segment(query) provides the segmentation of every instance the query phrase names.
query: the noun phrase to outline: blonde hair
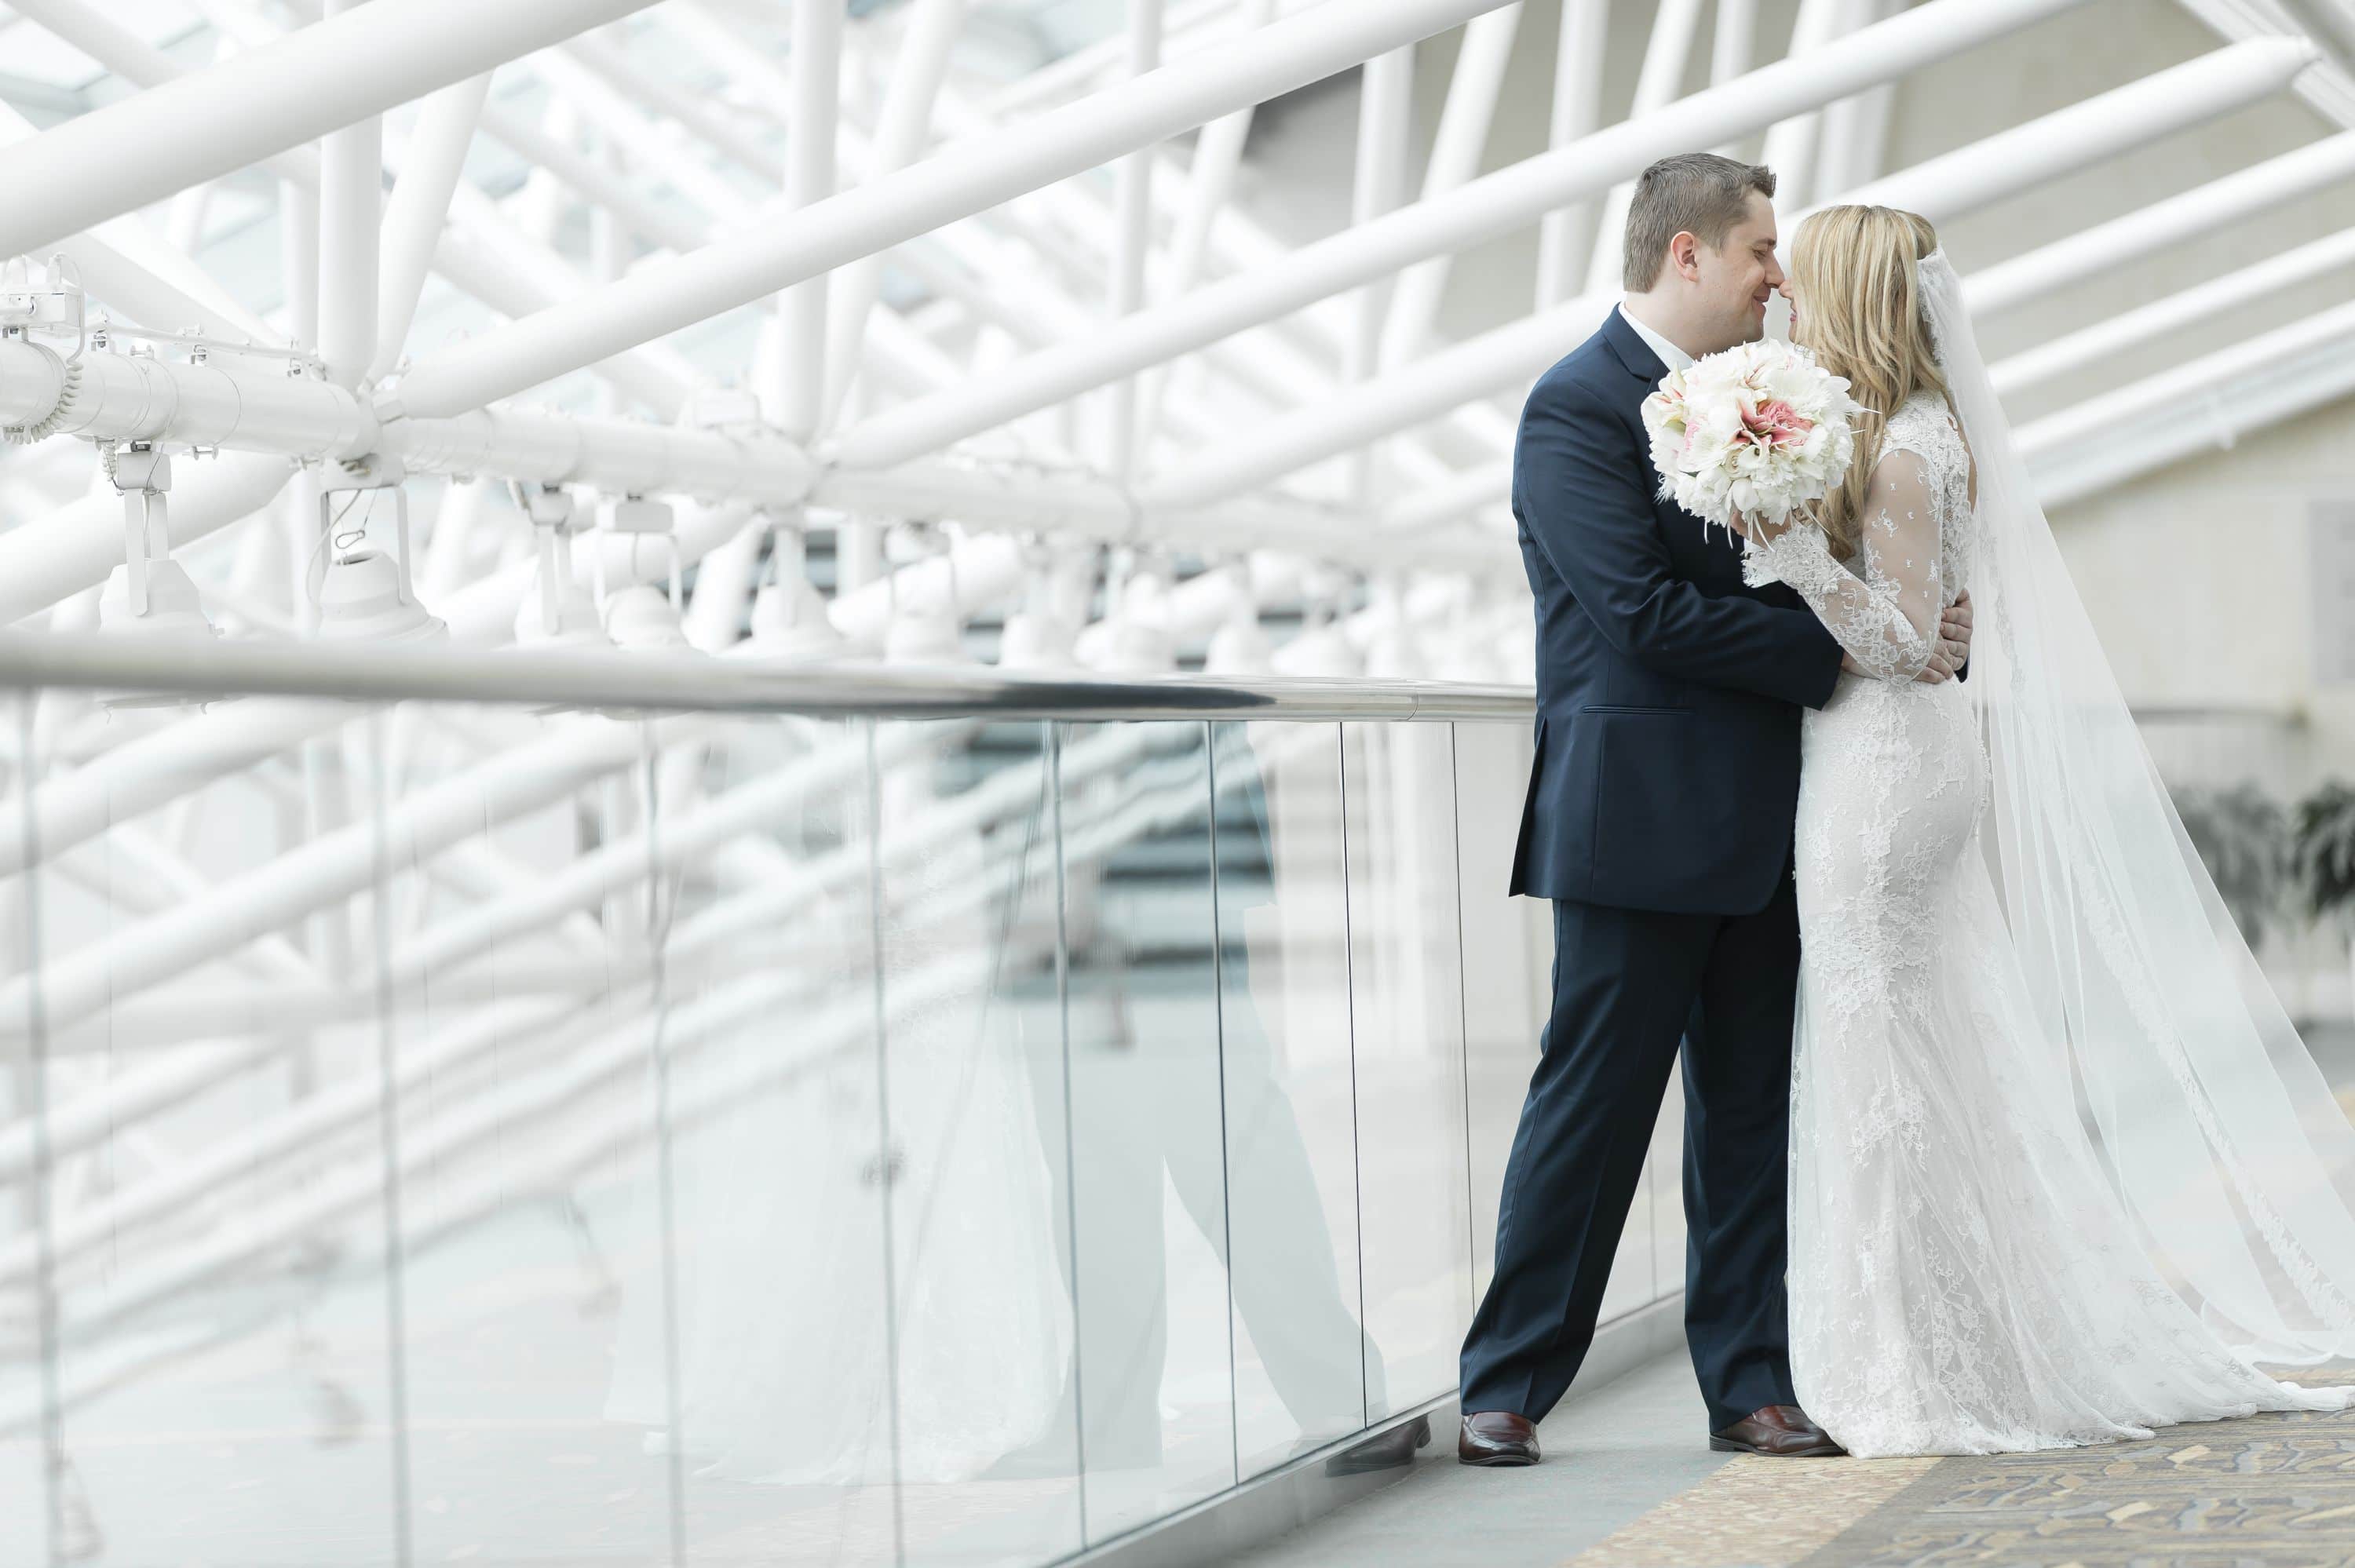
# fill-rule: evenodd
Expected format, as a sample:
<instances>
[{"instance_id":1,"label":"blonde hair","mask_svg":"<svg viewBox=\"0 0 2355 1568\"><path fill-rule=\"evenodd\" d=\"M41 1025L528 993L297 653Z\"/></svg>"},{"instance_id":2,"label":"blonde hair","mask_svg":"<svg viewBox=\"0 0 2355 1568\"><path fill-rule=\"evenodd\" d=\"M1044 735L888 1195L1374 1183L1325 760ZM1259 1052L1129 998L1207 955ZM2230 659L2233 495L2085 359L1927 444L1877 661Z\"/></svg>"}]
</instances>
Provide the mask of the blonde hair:
<instances>
[{"instance_id":1,"label":"blonde hair","mask_svg":"<svg viewBox=\"0 0 2355 1568\"><path fill-rule=\"evenodd\" d=\"M1828 372L1849 378L1851 394L1867 410L1857 422L1856 457L1842 484L1817 507L1817 519L1841 555L1859 546L1859 516L1890 415L1918 391L1945 392L1921 292L1918 263L1938 248L1937 235L1928 220L1911 211L1849 204L1822 209L1800 224L1794 249L1794 275L1803 295L1795 336Z\"/></svg>"}]
</instances>

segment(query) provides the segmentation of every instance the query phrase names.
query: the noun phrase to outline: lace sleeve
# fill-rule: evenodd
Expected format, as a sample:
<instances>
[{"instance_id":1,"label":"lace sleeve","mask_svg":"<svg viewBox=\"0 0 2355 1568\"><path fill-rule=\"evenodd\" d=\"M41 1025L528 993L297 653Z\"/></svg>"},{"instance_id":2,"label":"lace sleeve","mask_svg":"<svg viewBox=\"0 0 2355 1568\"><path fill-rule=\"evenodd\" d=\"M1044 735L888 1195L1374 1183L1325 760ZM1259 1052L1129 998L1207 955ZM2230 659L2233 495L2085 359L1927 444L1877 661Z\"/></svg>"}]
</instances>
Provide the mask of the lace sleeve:
<instances>
[{"instance_id":1,"label":"lace sleeve","mask_svg":"<svg viewBox=\"0 0 2355 1568\"><path fill-rule=\"evenodd\" d=\"M1865 674L1894 683L1910 682L1921 673L1933 657L1940 600L1938 525L1928 466L1919 455L1903 450L1886 453L1875 468L1862 512L1862 578L1833 559L1825 535L1811 524L1796 524L1758 552L1757 567L1745 567L1745 577L1769 574L1797 591Z\"/></svg>"}]
</instances>

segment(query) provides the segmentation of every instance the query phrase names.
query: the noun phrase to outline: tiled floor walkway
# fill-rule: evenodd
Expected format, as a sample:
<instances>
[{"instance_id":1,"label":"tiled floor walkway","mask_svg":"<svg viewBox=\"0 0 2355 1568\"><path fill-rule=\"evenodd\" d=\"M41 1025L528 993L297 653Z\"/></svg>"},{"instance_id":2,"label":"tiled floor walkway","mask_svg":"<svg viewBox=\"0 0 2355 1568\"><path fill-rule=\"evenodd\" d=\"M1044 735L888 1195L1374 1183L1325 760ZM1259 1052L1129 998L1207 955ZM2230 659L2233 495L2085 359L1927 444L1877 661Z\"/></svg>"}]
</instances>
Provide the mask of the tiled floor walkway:
<instances>
[{"instance_id":1,"label":"tiled floor walkway","mask_svg":"<svg viewBox=\"0 0 2355 1568\"><path fill-rule=\"evenodd\" d=\"M1710 1455L1700 1437L1701 1409L1683 1357L1670 1355L1558 1410L1542 1430L1548 1462L1532 1470L1481 1471L1434 1461L1398 1485L1241 1561L1254 1568L1305 1568L1310 1564L1601 1568L1895 1568L1923 1564L2001 1564L2008 1568L2321 1568L2355 1563L2355 1414L2268 1416L2168 1429L2150 1441L2050 1453L1942 1459L1778 1461Z\"/></svg>"},{"instance_id":2,"label":"tiled floor walkway","mask_svg":"<svg viewBox=\"0 0 2355 1568\"><path fill-rule=\"evenodd\" d=\"M1561 1563L1721 1468L1728 1457L1707 1449L1705 1413L1688 1362L1680 1352L1654 1361L1558 1408L1540 1430L1547 1462L1531 1469L1469 1469L1453 1461L1453 1433L1436 1434L1432 1454L1412 1477L1236 1562L1250 1568L1330 1568L1334 1565L1414 1564L1418 1568L1540 1568Z\"/></svg>"}]
</instances>

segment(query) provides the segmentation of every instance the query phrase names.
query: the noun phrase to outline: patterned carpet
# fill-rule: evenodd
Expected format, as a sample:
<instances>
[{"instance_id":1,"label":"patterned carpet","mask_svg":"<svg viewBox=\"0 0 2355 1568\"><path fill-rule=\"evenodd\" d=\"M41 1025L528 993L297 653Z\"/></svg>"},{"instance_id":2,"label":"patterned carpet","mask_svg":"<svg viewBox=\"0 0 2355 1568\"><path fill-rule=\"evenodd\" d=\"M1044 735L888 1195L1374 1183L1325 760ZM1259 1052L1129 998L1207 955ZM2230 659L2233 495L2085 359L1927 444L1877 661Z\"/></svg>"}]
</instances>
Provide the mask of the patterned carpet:
<instances>
[{"instance_id":1,"label":"patterned carpet","mask_svg":"<svg viewBox=\"0 0 2355 1568\"><path fill-rule=\"evenodd\" d=\"M2270 1415L2170 1428L2150 1441L2041 1454L1899 1460L1772 1460L1743 1457L1573 1559L1566 1568L1893 1568L1897 1565L1966 1564L2033 1568L2332 1568L2355 1563L2355 1412ZM2337 1368L2328 1378L2305 1373L2298 1382L2355 1382L2355 1374Z\"/></svg>"}]
</instances>

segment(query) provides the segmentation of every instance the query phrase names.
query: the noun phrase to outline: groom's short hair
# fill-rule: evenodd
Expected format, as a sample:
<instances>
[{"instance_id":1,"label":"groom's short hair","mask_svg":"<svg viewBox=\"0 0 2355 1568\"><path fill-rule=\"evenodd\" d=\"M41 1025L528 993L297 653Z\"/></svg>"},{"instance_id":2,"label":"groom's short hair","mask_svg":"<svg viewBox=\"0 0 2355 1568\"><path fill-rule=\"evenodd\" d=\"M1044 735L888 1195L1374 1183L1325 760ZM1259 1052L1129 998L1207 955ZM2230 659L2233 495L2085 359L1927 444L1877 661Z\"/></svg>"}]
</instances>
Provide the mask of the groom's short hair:
<instances>
[{"instance_id":1,"label":"groom's short hair","mask_svg":"<svg viewBox=\"0 0 2355 1568\"><path fill-rule=\"evenodd\" d=\"M1777 186L1772 170L1709 152L1675 154L1654 162L1640 175L1628 209L1623 250L1624 287L1637 294L1651 290L1666 260L1667 247L1678 232L1689 232L1713 248L1721 245L1729 230L1747 215L1753 191L1772 198Z\"/></svg>"}]
</instances>

